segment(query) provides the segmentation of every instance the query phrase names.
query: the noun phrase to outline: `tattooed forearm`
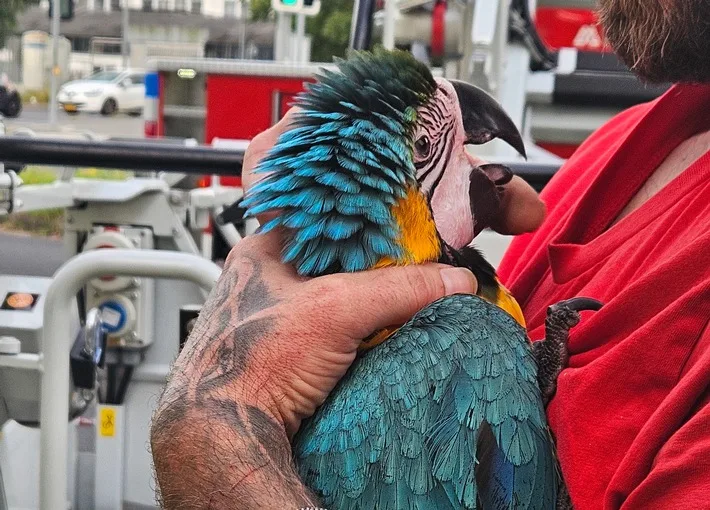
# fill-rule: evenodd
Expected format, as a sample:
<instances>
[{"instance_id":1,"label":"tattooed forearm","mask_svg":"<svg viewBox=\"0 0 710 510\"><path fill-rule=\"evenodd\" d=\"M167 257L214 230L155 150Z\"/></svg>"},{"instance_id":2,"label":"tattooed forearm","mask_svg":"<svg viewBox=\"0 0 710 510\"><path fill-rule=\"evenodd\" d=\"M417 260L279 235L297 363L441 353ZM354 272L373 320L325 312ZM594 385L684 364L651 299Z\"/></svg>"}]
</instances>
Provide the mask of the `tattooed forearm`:
<instances>
[{"instance_id":1,"label":"tattooed forearm","mask_svg":"<svg viewBox=\"0 0 710 510\"><path fill-rule=\"evenodd\" d=\"M199 401L209 395L214 390L218 390L236 381L242 374L249 361L251 347L260 339L267 335L272 326L274 319L268 316L247 321L233 329L232 335L235 342L217 342L209 359L204 361L206 365L195 388L195 397Z\"/></svg>"},{"instance_id":2,"label":"tattooed forearm","mask_svg":"<svg viewBox=\"0 0 710 510\"><path fill-rule=\"evenodd\" d=\"M300 481L292 464L290 447L283 427L263 411L253 406L237 406L229 400L207 399L199 409L184 409L184 404L176 403L179 410L175 412L170 408L159 414L154 423L152 442L161 501L164 508L171 509L296 508L317 505L316 500L307 491Z\"/></svg>"},{"instance_id":3,"label":"tattooed forearm","mask_svg":"<svg viewBox=\"0 0 710 510\"><path fill-rule=\"evenodd\" d=\"M261 262L254 258L242 258L239 262L239 275L229 264L202 312L175 366L154 418L151 431L151 443L161 501L165 508L191 509L196 508L297 508L316 504L298 478L293 464L289 441L278 414L255 406L256 399L245 400L245 392L259 391L245 381L245 373L255 361L254 350L267 341L279 318L278 312L272 309L278 302L263 279Z\"/></svg>"}]
</instances>

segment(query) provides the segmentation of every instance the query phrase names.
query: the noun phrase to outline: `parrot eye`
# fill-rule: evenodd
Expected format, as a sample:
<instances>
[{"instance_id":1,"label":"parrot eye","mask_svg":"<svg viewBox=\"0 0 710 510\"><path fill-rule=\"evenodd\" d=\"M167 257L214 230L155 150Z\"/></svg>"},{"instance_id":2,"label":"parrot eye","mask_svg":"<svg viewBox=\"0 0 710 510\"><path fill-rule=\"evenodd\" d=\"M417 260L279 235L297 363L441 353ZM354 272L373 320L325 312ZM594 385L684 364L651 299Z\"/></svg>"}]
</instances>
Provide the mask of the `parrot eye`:
<instances>
[{"instance_id":1,"label":"parrot eye","mask_svg":"<svg viewBox=\"0 0 710 510\"><path fill-rule=\"evenodd\" d=\"M416 140L414 146L417 153L420 157L424 157L428 156L430 149L430 142L427 136L422 136Z\"/></svg>"}]
</instances>

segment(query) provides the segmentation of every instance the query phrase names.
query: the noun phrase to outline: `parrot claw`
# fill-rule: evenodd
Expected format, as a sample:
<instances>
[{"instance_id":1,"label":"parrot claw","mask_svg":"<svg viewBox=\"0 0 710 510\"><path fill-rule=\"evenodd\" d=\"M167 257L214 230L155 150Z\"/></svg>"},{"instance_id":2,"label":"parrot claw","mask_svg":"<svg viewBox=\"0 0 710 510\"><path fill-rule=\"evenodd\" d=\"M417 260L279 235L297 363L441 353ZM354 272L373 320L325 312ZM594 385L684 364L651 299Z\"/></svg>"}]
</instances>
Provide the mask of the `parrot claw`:
<instances>
[{"instance_id":1,"label":"parrot claw","mask_svg":"<svg viewBox=\"0 0 710 510\"><path fill-rule=\"evenodd\" d=\"M548 314L553 313L557 310L564 308L567 308L573 311L579 312L588 310L593 311L598 311L603 307L603 303L593 298L577 297L557 303L549 307Z\"/></svg>"},{"instance_id":2,"label":"parrot claw","mask_svg":"<svg viewBox=\"0 0 710 510\"><path fill-rule=\"evenodd\" d=\"M548 404L557 389L557 379L562 370L566 367L569 357L567 344L570 329L576 326L581 320L580 312L586 310L597 311L604 307L602 303L592 298L578 297L556 303L548 307L545 328L545 340L533 343L533 352L536 358L538 366L538 379L544 406Z\"/></svg>"}]
</instances>

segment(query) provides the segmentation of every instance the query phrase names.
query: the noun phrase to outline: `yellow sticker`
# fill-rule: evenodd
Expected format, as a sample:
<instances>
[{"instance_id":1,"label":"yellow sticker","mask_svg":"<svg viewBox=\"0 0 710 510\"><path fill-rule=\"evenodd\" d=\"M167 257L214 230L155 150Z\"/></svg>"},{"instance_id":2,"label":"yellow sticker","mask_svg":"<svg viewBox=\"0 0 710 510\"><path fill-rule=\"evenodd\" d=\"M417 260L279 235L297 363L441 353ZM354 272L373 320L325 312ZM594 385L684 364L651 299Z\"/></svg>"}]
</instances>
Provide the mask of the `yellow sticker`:
<instances>
[{"instance_id":1,"label":"yellow sticker","mask_svg":"<svg viewBox=\"0 0 710 510\"><path fill-rule=\"evenodd\" d=\"M116 413L114 409L106 407L100 409L99 419L100 435L106 437L113 437L115 434L115 423Z\"/></svg>"}]
</instances>

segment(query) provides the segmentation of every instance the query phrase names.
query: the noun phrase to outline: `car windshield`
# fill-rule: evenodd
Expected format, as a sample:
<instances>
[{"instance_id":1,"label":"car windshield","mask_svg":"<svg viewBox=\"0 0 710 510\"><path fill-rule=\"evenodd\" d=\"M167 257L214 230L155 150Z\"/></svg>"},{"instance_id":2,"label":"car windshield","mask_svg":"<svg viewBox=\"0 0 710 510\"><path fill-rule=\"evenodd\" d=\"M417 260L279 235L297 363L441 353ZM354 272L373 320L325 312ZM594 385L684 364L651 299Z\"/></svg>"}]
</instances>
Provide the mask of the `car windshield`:
<instances>
[{"instance_id":1,"label":"car windshield","mask_svg":"<svg viewBox=\"0 0 710 510\"><path fill-rule=\"evenodd\" d=\"M93 81L110 82L116 79L121 73L119 72L100 72L86 78L86 80Z\"/></svg>"}]
</instances>

